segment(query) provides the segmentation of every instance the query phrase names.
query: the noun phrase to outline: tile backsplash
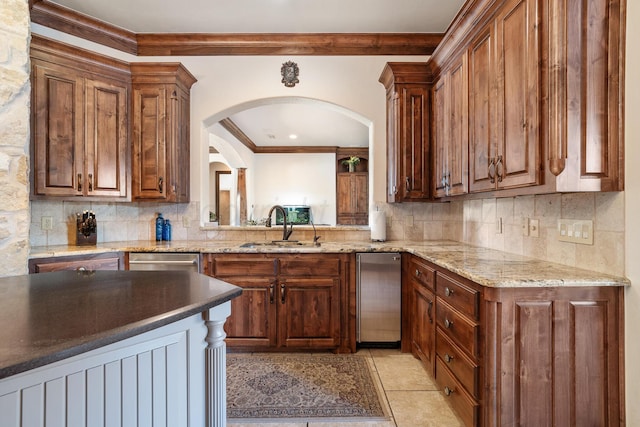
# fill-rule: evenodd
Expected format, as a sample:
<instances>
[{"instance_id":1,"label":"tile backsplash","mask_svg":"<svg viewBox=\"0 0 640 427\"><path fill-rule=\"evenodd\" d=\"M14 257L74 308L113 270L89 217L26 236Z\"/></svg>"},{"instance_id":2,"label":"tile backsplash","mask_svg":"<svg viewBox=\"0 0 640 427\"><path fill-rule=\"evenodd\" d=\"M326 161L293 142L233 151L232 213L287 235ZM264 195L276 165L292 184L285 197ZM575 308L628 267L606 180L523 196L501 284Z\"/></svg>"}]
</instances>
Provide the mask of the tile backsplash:
<instances>
[{"instance_id":1,"label":"tile backsplash","mask_svg":"<svg viewBox=\"0 0 640 427\"><path fill-rule=\"evenodd\" d=\"M415 241L447 239L453 240L616 275L624 275L624 193L569 193L505 198L468 200L443 203L409 203L393 204L377 203L377 207L385 211L387 218L387 240L402 240ZM267 230L200 230L199 224L200 212L199 203L177 204L142 203L119 203L32 201L31 209L30 245L35 246L73 244L75 240L75 213L90 209L95 212L98 223L98 242L138 240L153 240L155 235L155 219L158 211L171 220L173 232L172 240L259 240L280 238L281 229ZM558 241L557 223L559 219L592 220L594 225L594 245L585 245ZM322 241L367 241L371 238L368 231L321 230ZM522 232L522 218L539 219L539 237L524 236ZM54 230L46 231L41 229L41 216L52 216ZM313 235L312 231L298 230L297 239L310 240ZM497 222L501 218L502 232L498 232Z\"/></svg>"}]
</instances>

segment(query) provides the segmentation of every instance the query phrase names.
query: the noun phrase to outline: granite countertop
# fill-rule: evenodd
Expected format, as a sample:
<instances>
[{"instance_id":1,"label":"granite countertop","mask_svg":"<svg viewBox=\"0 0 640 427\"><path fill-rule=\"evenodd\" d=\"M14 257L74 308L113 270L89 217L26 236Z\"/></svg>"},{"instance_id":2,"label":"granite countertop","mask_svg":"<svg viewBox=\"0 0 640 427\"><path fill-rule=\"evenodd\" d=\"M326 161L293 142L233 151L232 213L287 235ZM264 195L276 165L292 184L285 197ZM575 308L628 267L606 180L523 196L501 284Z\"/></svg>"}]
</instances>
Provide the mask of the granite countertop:
<instances>
[{"instance_id":1,"label":"granite countertop","mask_svg":"<svg viewBox=\"0 0 640 427\"><path fill-rule=\"evenodd\" d=\"M189 252L212 253L320 253L385 252L409 252L486 287L544 287L567 286L627 286L631 284L626 278L564 265L453 241L428 241L422 242L400 241L372 242L363 241L349 242L323 242L320 247L313 246L310 241L298 246L275 247L271 246L259 246L251 248L241 247L244 242L206 240L208 241L177 241L156 243L155 241L135 241L102 243L92 247L60 246L34 247L31 251L31 258L88 254L113 251L138 252Z\"/></svg>"},{"instance_id":2,"label":"granite countertop","mask_svg":"<svg viewBox=\"0 0 640 427\"><path fill-rule=\"evenodd\" d=\"M242 293L240 288L222 281L199 274L180 271L93 271L89 272L61 271L57 272L0 278L0 347L0 379L42 366L146 332L201 312L230 300Z\"/></svg>"}]
</instances>

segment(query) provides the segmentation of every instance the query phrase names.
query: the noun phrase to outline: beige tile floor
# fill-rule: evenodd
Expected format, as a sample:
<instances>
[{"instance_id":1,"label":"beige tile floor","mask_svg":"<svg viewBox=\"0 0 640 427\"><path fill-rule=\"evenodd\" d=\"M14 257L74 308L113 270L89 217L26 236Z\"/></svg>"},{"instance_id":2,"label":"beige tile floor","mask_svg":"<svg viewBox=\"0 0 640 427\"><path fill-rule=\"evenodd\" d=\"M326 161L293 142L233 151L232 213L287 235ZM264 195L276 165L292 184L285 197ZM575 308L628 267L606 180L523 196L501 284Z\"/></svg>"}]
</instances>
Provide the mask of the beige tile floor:
<instances>
[{"instance_id":1,"label":"beige tile floor","mask_svg":"<svg viewBox=\"0 0 640 427\"><path fill-rule=\"evenodd\" d=\"M419 361L409 354L404 354L397 350L375 349L365 349L358 352L368 358L375 376L389 414L389 421L379 422L344 422L338 423L332 422L264 423L229 423L228 427L463 427L431 377L425 370Z\"/></svg>"}]
</instances>

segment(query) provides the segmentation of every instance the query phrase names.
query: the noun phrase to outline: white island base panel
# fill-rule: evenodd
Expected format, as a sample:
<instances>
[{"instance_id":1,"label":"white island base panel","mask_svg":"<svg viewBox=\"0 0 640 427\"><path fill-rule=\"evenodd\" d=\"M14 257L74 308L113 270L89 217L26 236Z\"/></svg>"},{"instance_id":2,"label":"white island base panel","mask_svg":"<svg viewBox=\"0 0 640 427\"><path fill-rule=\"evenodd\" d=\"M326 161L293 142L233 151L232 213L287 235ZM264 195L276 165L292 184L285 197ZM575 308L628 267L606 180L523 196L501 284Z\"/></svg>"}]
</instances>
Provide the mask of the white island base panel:
<instances>
[{"instance_id":1,"label":"white island base panel","mask_svg":"<svg viewBox=\"0 0 640 427\"><path fill-rule=\"evenodd\" d=\"M0 426L5 427L91 427L95 426L178 427L226 427L226 350L223 325L230 312L230 301L207 311L145 333L57 362L0 380Z\"/></svg>"}]
</instances>

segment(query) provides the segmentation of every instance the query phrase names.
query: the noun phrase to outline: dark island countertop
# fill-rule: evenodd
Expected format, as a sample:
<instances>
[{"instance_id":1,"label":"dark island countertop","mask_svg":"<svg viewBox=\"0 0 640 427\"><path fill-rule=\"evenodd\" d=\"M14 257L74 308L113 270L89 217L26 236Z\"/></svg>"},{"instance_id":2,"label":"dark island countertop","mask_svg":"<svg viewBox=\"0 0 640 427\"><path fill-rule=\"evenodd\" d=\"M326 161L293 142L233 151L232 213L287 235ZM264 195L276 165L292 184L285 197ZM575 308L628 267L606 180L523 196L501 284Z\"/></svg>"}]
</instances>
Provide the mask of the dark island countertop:
<instances>
[{"instance_id":1,"label":"dark island countertop","mask_svg":"<svg viewBox=\"0 0 640 427\"><path fill-rule=\"evenodd\" d=\"M0 278L0 379L36 368L128 338L188 317L228 301L241 294L241 288L201 274L182 271L83 271L62 271L58 272Z\"/></svg>"}]
</instances>

